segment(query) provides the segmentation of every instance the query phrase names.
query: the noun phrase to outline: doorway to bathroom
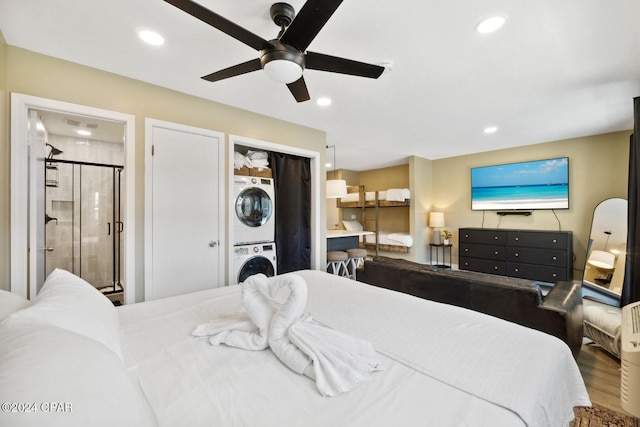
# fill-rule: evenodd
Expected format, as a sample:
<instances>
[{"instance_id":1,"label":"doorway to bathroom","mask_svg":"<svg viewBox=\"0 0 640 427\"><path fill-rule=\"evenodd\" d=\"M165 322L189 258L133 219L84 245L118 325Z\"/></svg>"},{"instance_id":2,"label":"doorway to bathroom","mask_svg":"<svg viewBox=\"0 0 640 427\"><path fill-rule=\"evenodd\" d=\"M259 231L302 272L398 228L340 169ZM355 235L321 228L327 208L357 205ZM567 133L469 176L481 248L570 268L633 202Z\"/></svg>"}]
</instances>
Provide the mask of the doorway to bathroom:
<instances>
[{"instance_id":1,"label":"doorway to bathroom","mask_svg":"<svg viewBox=\"0 0 640 427\"><path fill-rule=\"evenodd\" d=\"M126 285L133 282L134 268L133 255L135 210L134 187L134 117L127 114L12 93L12 262L11 291L33 298L39 290L48 274L56 268L63 268L85 279L117 304L135 301L135 288Z\"/></svg>"},{"instance_id":2,"label":"doorway to bathroom","mask_svg":"<svg viewBox=\"0 0 640 427\"><path fill-rule=\"evenodd\" d=\"M38 125L43 127L45 147L44 195L45 239L44 276L46 277L57 268L69 271L89 282L117 305L124 303L121 272L124 224L121 211L122 179L124 156L124 123L106 122L96 118L81 117L65 113L36 110L38 115Z\"/></svg>"}]
</instances>

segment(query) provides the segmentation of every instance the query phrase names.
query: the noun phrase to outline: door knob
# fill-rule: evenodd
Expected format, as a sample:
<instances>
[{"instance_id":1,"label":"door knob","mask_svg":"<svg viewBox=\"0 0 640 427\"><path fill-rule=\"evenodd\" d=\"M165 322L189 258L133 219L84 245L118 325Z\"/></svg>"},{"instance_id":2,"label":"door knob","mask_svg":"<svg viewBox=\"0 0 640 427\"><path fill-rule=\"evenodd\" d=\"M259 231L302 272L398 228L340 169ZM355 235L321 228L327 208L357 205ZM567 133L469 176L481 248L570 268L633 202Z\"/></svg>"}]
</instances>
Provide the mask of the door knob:
<instances>
[{"instance_id":1,"label":"door knob","mask_svg":"<svg viewBox=\"0 0 640 427\"><path fill-rule=\"evenodd\" d=\"M216 242L212 240L212 241L209 242L209 246L211 247L215 247L217 246L217 242Z\"/></svg>"},{"instance_id":2,"label":"door knob","mask_svg":"<svg viewBox=\"0 0 640 427\"><path fill-rule=\"evenodd\" d=\"M44 252L52 252L54 251L54 247L50 246L48 246L46 247L42 249L40 249Z\"/></svg>"}]
</instances>

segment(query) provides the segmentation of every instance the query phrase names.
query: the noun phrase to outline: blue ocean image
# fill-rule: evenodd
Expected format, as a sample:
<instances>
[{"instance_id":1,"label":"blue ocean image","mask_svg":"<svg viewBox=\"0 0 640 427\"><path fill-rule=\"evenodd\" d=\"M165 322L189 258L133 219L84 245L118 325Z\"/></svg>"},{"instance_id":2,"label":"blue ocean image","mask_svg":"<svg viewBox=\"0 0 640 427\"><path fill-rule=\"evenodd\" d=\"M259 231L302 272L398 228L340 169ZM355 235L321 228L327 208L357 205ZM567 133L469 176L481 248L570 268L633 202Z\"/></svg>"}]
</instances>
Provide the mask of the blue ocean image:
<instances>
[{"instance_id":1,"label":"blue ocean image","mask_svg":"<svg viewBox=\"0 0 640 427\"><path fill-rule=\"evenodd\" d=\"M472 209L519 209L568 208L569 187L568 182L568 158L557 159L495 166L472 169Z\"/></svg>"}]
</instances>

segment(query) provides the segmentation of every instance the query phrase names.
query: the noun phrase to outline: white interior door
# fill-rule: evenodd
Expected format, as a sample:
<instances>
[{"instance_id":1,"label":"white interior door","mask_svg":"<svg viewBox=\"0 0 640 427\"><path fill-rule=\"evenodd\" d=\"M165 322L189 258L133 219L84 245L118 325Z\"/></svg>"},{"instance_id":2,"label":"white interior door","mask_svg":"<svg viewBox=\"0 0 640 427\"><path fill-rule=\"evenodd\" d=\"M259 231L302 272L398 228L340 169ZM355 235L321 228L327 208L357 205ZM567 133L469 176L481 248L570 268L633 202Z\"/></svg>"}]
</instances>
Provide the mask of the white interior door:
<instances>
[{"instance_id":1,"label":"white interior door","mask_svg":"<svg viewBox=\"0 0 640 427\"><path fill-rule=\"evenodd\" d=\"M30 233L29 237L30 257L29 267L30 271L30 297L37 295L45 280L45 223L44 219L45 211L44 186L45 180L45 150L44 131L38 128L38 113L34 110L29 110L28 136L29 140L29 167L30 171L29 192L30 201L29 206Z\"/></svg>"},{"instance_id":2,"label":"white interior door","mask_svg":"<svg viewBox=\"0 0 640 427\"><path fill-rule=\"evenodd\" d=\"M217 287L223 285L224 269L224 205L223 201L224 163L224 137L221 133L153 120L147 120L147 149L148 153L146 191L147 196L145 270L145 300L160 298Z\"/></svg>"}]
</instances>

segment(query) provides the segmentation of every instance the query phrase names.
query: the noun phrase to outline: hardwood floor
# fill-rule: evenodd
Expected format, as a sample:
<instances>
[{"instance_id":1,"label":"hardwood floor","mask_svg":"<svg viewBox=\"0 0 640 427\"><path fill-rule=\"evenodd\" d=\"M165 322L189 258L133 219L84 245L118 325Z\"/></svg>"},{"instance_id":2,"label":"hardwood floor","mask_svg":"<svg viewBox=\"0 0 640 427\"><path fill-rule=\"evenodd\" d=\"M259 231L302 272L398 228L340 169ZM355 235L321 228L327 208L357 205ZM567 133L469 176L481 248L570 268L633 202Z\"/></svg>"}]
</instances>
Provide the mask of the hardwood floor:
<instances>
[{"instance_id":1,"label":"hardwood floor","mask_svg":"<svg viewBox=\"0 0 640 427\"><path fill-rule=\"evenodd\" d=\"M579 368L584 380L592 403L596 403L609 408L618 412L627 413L621 408L620 393L620 361L616 358L596 345L583 344L577 361Z\"/></svg>"}]
</instances>

